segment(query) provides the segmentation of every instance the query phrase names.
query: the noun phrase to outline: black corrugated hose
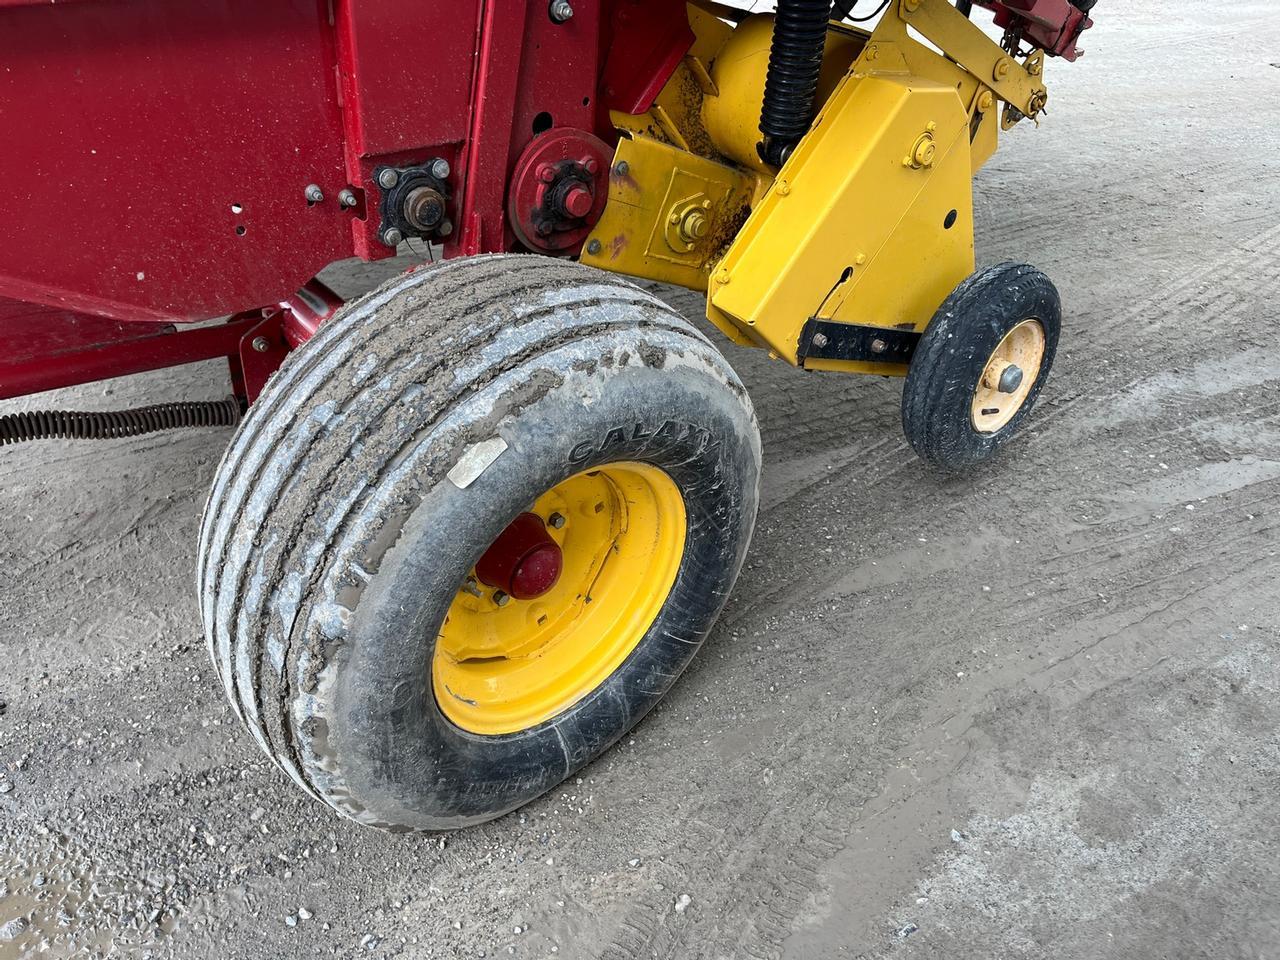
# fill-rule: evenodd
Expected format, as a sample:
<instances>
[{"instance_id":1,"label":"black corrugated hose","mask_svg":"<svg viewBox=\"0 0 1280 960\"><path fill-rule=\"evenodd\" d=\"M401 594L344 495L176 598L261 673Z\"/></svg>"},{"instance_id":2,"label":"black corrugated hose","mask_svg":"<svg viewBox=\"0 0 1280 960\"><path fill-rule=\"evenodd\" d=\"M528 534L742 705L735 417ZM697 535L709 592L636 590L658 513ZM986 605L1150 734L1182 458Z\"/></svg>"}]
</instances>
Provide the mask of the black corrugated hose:
<instances>
[{"instance_id":1,"label":"black corrugated hose","mask_svg":"<svg viewBox=\"0 0 1280 960\"><path fill-rule=\"evenodd\" d=\"M0 446L39 439L106 439L128 437L171 429L236 426L241 416L240 403L235 397L217 401L177 402L117 411L35 411L0 416Z\"/></svg>"},{"instance_id":2,"label":"black corrugated hose","mask_svg":"<svg viewBox=\"0 0 1280 960\"><path fill-rule=\"evenodd\" d=\"M809 128L823 55L828 22L832 11L832 0L779 0L776 11L760 123L763 140L758 149L765 162L779 167Z\"/></svg>"}]
</instances>

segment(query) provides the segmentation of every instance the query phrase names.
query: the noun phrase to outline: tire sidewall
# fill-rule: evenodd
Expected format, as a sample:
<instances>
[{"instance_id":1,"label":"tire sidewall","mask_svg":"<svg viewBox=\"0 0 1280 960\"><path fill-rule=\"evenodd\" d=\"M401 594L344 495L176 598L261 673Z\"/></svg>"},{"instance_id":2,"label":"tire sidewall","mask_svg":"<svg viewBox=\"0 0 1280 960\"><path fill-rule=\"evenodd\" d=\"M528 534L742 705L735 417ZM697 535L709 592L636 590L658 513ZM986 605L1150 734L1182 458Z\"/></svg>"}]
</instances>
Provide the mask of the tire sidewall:
<instances>
[{"instance_id":1,"label":"tire sidewall","mask_svg":"<svg viewBox=\"0 0 1280 960\"><path fill-rule=\"evenodd\" d=\"M615 362L583 363L593 345L577 343L555 365L563 377L562 384L500 422L497 431L508 447L465 489L446 479L432 484L406 522L355 606L346 634L348 648L324 735L344 782L342 790L361 821L393 827L447 828L491 818L539 795L605 750L656 704L688 664L720 612L745 555L756 508L759 450L748 405L712 373L711 348L689 339L682 356L648 347L650 356L616 347L603 353ZM636 648L605 682L563 713L531 729L503 736L478 736L452 725L436 704L430 673L438 630L464 576L505 525L545 490L581 471L620 461L639 461L661 467L682 491L687 517L684 558L666 603Z\"/></svg>"}]
</instances>

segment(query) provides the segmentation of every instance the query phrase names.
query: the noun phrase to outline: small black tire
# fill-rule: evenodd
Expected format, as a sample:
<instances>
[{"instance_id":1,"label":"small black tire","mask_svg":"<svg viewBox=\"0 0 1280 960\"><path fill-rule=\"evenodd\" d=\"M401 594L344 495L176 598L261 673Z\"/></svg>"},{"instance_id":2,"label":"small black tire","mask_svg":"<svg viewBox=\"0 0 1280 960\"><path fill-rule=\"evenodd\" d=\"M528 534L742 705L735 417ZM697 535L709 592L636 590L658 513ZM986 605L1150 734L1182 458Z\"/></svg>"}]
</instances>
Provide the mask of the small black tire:
<instances>
[{"instance_id":1,"label":"small black tire","mask_svg":"<svg viewBox=\"0 0 1280 960\"><path fill-rule=\"evenodd\" d=\"M757 510L761 449L755 413L739 378L706 338L667 305L630 284L576 263L503 255L449 261L403 275L346 307L288 359L250 410L223 458L203 517L198 557L198 596L211 657L230 701L262 749L305 791L361 824L398 831L458 828L500 816L548 790L603 752L654 707L691 660L727 600L746 553ZM429 679L434 646L451 601L485 547L544 490L570 476L622 461L653 465L673 480L683 500L685 537L666 600L635 647L604 681L559 714L519 732L484 736L457 727L442 713ZM473 451L500 438L504 451L477 460Z\"/></svg>"},{"instance_id":2,"label":"small black tire","mask_svg":"<svg viewBox=\"0 0 1280 960\"><path fill-rule=\"evenodd\" d=\"M960 283L939 308L921 338L906 376L902 401L902 423L906 437L921 458L944 471L962 473L987 461L1023 426L1046 380L1055 355L1061 324L1061 305L1057 290L1045 274L1026 264L1002 263L979 270ZM1001 416L998 408L992 408L994 429L980 429L977 402L988 366L1018 328L1039 339L1039 358L1035 372L1012 396L1020 395L1016 409Z\"/></svg>"}]
</instances>

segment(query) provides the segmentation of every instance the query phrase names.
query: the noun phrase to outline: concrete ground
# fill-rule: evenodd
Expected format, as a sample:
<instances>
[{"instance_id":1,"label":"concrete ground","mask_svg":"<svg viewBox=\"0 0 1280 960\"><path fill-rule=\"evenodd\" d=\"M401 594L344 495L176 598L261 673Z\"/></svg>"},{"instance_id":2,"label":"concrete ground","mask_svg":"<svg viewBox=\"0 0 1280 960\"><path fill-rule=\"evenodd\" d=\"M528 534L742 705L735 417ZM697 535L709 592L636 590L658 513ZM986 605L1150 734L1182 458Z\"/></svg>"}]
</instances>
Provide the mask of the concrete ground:
<instances>
[{"instance_id":1,"label":"concrete ground","mask_svg":"<svg viewBox=\"0 0 1280 960\"><path fill-rule=\"evenodd\" d=\"M601 761L517 814L453 836L387 836L340 821L296 791L236 724L207 662L193 600L193 559L199 513L227 432L184 433L93 444L29 443L0 456L0 957L278 957L895 958L1274 958L1280 955L1280 685L1277 517L1280 512L1280 17L1269 0L1195 4L1101 2L1083 61L1051 66L1051 113L1039 129L1017 129L976 183L979 260L1029 259L1056 279L1067 309L1062 350L1032 428L992 469L962 481L937 480L914 458L900 435L898 382L797 373L756 353L725 347L756 400L766 442L764 498L752 552L731 604L694 665L662 706ZM218 364L101 384L0 406L104 408L225 391ZM378 270L345 270L348 290L372 283ZM697 298L665 291L693 316Z\"/></svg>"}]
</instances>

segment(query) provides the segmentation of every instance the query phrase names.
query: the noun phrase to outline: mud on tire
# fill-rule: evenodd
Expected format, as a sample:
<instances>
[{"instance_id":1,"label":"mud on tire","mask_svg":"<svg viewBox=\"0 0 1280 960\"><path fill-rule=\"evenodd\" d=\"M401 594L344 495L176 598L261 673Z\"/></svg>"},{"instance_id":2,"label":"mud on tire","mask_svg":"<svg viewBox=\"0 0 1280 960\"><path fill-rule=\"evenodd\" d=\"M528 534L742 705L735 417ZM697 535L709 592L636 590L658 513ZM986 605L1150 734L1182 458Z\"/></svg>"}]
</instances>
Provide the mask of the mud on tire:
<instances>
[{"instance_id":1,"label":"mud on tire","mask_svg":"<svg viewBox=\"0 0 1280 960\"><path fill-rule=\"evenodd\" d=\"M203 518L199 550L198 594L210 653L227 695L258 743L304 790L360 823L391 829L448 829L499 816L547 790L604 751L656 704L694 655L726 600L744 558L756 512L761 443L750 401L728 364L700 333L664 304L631 285L581 266L534 257L498 256L446 262L398 278L344 309L284 365L246 417L222 462ZM577 474L624 461L662 470L680 491L687 523L679 565L666 600L633 649L603 682L560 713L525 730L481 736L453 724L441 711L430 680L435 643L450 603L486 546L544 491Z\"/></svg>"}]
</instances>

